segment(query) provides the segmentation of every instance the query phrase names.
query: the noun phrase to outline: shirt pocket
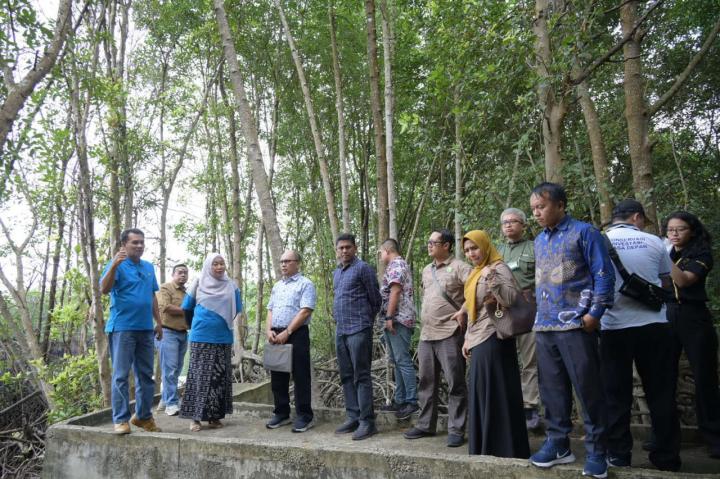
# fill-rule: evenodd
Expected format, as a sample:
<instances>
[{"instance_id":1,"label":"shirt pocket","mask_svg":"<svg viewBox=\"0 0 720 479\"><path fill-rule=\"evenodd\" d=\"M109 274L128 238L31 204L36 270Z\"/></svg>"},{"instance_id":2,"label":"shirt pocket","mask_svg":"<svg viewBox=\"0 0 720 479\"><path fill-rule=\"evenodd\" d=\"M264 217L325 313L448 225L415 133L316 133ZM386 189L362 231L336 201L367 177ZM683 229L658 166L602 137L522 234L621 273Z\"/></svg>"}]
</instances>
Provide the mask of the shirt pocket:
<instances>
[{"instance_id":1,"label":"shirt pocket","mask_svg":"<svg viewBox=\"0 0 720 479\"><path fill-rule=\"evenodd\" d=\"M530 275L534 275L535 271L535 259L529 256L522 255L518 260L518 265L520 270L523 274Z\"/></svg>"}]
</instances>

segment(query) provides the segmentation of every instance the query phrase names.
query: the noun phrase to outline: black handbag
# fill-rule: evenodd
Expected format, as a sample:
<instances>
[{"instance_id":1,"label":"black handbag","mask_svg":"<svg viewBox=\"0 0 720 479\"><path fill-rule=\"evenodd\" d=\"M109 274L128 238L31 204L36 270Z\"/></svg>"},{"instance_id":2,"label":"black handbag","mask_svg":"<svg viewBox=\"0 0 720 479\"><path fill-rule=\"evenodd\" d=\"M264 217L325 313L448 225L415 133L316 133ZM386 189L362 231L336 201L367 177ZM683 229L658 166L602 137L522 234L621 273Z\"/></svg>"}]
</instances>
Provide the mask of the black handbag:
<instances>
[{"instance_id":1,"label":"black handbag","mask_svg":"<svg viewBox=\"0 0 720 479\"><path fill-rule=\"evenodd\" d=\"M603 234L604 239L611 259L623 279L623 283L619 291L620 293L633 299L641 303L650 309L656 311L661 311L663 305L668 299L670 294L667 290L648 281L635 273L629 273L622 263L616 250L607 236Z\"/></svg>"}]
</instances>

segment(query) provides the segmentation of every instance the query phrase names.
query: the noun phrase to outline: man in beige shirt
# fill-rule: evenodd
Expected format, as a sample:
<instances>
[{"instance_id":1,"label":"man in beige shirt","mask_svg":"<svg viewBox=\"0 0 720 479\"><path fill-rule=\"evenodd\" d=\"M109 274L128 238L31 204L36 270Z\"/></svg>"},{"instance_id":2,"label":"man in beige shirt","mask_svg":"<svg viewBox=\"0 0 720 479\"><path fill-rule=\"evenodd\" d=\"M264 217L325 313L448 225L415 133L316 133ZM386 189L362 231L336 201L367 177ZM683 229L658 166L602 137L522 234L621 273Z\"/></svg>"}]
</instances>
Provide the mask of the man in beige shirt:
<instances>
[{"instance_id":1,"label":"man in beige shirt","mask_svg":"<svg viewBox=\"0 0 720 479\"><path fill-rule=\"evenodd\" d=\"M162 321L163 335L158 345L162 375L162 397L157 409L160 411L164 409L167 415L172 416L177 415L179 411L179 399L177 391L178 378L183 366L188 344L187 332L188 328L183 311L180 307L185 296L185 285L188 279L188 267L183 264L178 264L173 267L172 280L161 285L159 290L156 294Z\"/></svg>"},{"instance_id":2,"label":"man in beige shirt","mask_svg":"<svg viewBox=\"0 0 720 479\"><path fill-rule=\"evenodd\" d=\"M462 354L464 320L456 321L452 317L464 302L464 284L472 269L470 265L451 256L454 240L453 234L444 228L432 232L428 242L428 254L434 261L424 268L422 274L422 287L423 291L421 315L421 334L418 346L419 373L418 404L420 408L419 417L414 427L407 431L404 436L408 439L415 439L435 435L439 400L438 396L441 368L448 385L448 447L458 447L463 445L467 410L467 388L465 378L465 360Z\"/></svg>"}]
</instances>

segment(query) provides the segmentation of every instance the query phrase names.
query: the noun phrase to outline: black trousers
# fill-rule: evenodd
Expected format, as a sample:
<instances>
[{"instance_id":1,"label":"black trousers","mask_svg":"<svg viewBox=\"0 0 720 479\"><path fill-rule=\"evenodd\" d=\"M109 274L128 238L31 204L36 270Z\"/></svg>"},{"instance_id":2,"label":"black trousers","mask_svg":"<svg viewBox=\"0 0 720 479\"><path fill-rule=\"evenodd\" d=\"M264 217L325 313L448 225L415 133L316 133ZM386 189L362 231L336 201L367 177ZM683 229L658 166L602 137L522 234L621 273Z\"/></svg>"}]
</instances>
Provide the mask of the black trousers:
<instances>
[{"instance_id":1,"label":"black trousers","mask_svg":"<svg viewBox=\"0 0 720 479\"><path fill-rule=\"evenodd\" d=\"M296 414L299 419L309 421L314 417L311 405L311 373L309 328L305 325L293 332L289 339L288 343L293 345L292 356L292 375L294 383L294 393ZM271 371L271 387L274 398L274 414L281 416L290 416L290 402L289 389L290 373ZM282 331L280 328L275 331Z\"/></svg>"},{"instance_id":2,"label":"black trousers","mask_svg":"<svg viewBox=\"0 0 720 479\"><path fill-rule=\"evenodd\" d=\"M633 400L633 361L634 361L645 392L657 445L656 449L649 454L650 461L660 469L677 471L681 463L679 455L680 443L680 429L675 397L676 383L670 373L674 356L672 350L673 339L670 325L666 323L655 323L642 326L602 331L600 348L601 356L601 368L607 403L607 425L606 434L608 451L611 455L630 458L633 442L630 430L631 411Z\"/></svg>"},{"instance_id":3,"label":"black trousers","mask_svg":"<svg viewBox=\"0 0 720 479\"><path fill-rule=\"evenodd\" d=\"M713 453L720 453L720 391L718 387L718 340L710 312L704 303L672 303L668 305L667 316L673 330L673 361L671 375L676 384L678 376L678 363L682 350L686 352L694 378L696 411L699 430Z\"/></svg>"}]
</instances>

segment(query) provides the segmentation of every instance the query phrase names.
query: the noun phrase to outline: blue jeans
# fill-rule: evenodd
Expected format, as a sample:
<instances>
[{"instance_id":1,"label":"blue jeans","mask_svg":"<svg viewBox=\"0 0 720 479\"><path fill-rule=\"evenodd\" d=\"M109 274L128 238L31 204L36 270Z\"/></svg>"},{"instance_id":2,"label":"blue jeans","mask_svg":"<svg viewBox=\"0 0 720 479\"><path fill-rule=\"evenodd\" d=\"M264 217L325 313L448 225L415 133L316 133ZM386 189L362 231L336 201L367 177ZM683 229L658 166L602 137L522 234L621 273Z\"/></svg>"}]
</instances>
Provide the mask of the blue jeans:
<instances>
[{"instance_id":1,"label":"blue jeans","mask_svg":"<svg viewBox=\"0 0 720 479\"><path fill-rule=\"evenodd\" d=\"M177 406L179 402L177 391L178 379L183 367L184 359L188 345L188 336L187 332L180 332L165 328L164 327L162 340L158 342L158 346L160 357L160 362L162 373L162 399L166 406Z\"/></svg>"},{"instance_id":2,"label":"blue jeans","mask_svg":"<svg viewBox=\"0 0 720 479\"><path fill-rule=\"evenodd\" d=\"M112 366L112 382L111 395L113 424L129 421L130 417L129 385L128 378L131 366L135 375L136 398L135 413L138 419L150 419L154 392L153 367L154 353L153 330L147 331L118 331L109 333L109 343Z\"/></svg>"},{"instance_id":3,"label":"blue jeans","mask_svg":"<svg viewBox=\"0 0 720 479\"><path fill-rule=\"evenodd\" d=\"M386 330L384 332L385 341L389 351L391 360L394 364L396 388L395 393L394 400L396 404L400 405L408 403L413 404L417 404L416 374L410 352L410 341L413 334L413 329L407 327L397 322L394 323L395 335Z\"/></svg>"},{"instance_id":4,"label":"blue jeans","mask_svg":"<svg viewBox=\"0 0 720 479\"><path fill-rule=\"evenodd\" d=\"M371 374L372 350L372 326L355 333L347 335L336 335L336 342L337 358L346 406L347 415L349 419L363 423L374 424L375 420L373 405L373 388Z\"/></svg>"}]
</instances>

